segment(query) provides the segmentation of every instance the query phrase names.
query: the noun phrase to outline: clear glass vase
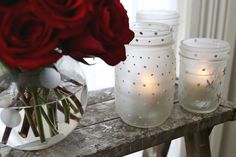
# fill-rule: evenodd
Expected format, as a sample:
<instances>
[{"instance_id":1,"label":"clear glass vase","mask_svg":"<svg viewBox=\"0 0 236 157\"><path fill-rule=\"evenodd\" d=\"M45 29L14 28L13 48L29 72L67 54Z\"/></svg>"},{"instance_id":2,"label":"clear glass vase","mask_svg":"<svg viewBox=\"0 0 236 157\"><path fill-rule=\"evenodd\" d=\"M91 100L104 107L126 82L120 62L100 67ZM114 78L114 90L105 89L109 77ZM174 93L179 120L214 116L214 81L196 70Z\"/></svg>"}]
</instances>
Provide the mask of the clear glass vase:
<instances>
[{"instance_id":1,"label":"clear glass vase","mask_svg":"<svg viewBox=\"0 0 236 157\"><path fill-rule=\"evenodd\" d=\"M87 91L86 80L79 63L68 56L64 56L52 66L35 71L27 71L15 72L10 71L1 65L0 74L0 139L2 143L14 148L22 150L38 150L47 148L61 141L73 131L78 124L86 108L87 102Z\"/></svg>"}]
</instances>

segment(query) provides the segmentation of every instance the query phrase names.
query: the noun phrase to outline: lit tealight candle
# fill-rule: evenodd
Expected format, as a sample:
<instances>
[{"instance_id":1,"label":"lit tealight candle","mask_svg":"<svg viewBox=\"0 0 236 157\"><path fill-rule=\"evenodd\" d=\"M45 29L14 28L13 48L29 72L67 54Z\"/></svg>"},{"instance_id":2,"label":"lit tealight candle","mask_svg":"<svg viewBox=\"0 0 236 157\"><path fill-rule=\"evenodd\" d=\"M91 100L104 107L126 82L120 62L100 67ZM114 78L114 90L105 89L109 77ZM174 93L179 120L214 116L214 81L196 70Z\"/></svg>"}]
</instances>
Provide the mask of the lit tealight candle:
<instances>
[{"instance_id":1,"label":"lit tealight candle","mask_svg":"<svg viewBox=\"0 0 236 157\"><path fill-rule=\"evenodd\" d=\"M146 98L149 98L149 96L153 96L158 95L160 94L157 83L158 81L153 77L147 74L148 75L143 75L143 77L141 77L141 84L143 85L139 86L138 92L139 91L144 94Z\"/></svg>"},{"instance_id":2,"label":"lit tealight candle","mask_svg":"<svg viewBox=\"0 0 236 157\"><path fill-rule=\"evenodd\" d=\"M183 107L189 111L200 110L199 112L201 113L205 113L205 110L209 111L208 110L212 101L213 96L214 98L215 92L212 92L215 84L214 75L206 68L197 68L196 72L194 73L187 72L183 75L180 78L180 87L181 93L180 98L182 101L181 103Z\"/></svg>"},{"instance_id":3,"label":"lit tealight candle","mask_svg":"<svg viewBox=\"0 0 236 157\"><path fill-rule=\"evenodd\" d=\"M209 86L212 82L212 76L213 76L209 70L207 69L209 68L204 68L208 66L206 66L201 67L203 68L197 68L197 70L195 74L191 74L196 76L195 77L195 79L193 76L194 80L193 81L192 79L193 83L198 83L196 84L197 86L198 87L205 87Z\"/></svg>"}]
</instances>

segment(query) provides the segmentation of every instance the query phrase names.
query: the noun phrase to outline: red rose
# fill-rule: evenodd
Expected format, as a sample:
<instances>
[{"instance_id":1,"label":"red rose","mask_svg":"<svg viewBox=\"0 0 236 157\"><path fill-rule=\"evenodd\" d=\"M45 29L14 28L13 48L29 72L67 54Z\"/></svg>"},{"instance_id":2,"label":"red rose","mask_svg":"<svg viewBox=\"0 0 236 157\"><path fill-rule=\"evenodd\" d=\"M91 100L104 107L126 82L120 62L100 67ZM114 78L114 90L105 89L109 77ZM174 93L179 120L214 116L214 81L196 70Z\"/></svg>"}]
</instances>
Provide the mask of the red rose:
<instances>
[{"instance_id":1,"label":"red rose","mask_svg":"<svg viewBox=\"0 0 236 157\"><path fill-rule=\"evenodd\" d=\"M95 0L95 4L96 9L94 12L94 18L92 22L95 24L91 24L93 31L94 36L98 39L104 43L104 45L122 45L127 44L133 39L134 35L134 34L129 28L129 22L128 18L127 13L123 6L120 2L120 0Z\"/></svg>"},{"instance_id":2,"label":"red rose","mask_svg":"<svg viewBox=\"0 0 236 157\"><path fill-rule=\"evenodd\" d=\"M54 30L36 17L28 6L22 8L18 8L14 13L13 11L9 13L4 15L0 27L0 60L4 62L8 65L13 68L20 68L24 69L29 70L35 69L40 67L54 62L61 57L61 54L54 52L54 47L55 49L58 43L57 34Z\"/></svg>"},{"instance_id":3,"label":"red rose","mask_svg":"<svg viewBox=\"0 0 236 157\"><path fill-rule=\"evenodd\" d=\"M126 60L124 44L128 44L134 37L134 33L129 29L128 17L126 11L120 2L120 0L94 0L94 14L89 26L89 30L82 35L72 38L63 45L66 52L71 56L75 58L78 58L86 56L94 56L102 58L104 61L110 65L115 65L121 61Z\"/></svg>"},{"instance_id":4,"label":"red rose","mask_svg":"<svg viewBox=\"0 0 236 157\"><path fill-rule=\"evenodd\" d=\"M61 1L51 0L28 0L32 6L33 10L36 14L37 16L41 18L48 24L56 28L63 29L65 30L62 35L63 36L69 36L72 34L76 34L82 32L84 28L87 24L89 14L88 13L91 8L92 5L91 0L65 0Z\"/></svg>"},{"instance_id":5,"label":"red rose","mask_svg":"<svg viewBox=\"0 0 236 157\"><path fill-rule=\"evenodd\" d=\"M0 0L0 11L7 11L16 9L18 7L25 5L25 0Z\"/></svg>"}]
</instances>

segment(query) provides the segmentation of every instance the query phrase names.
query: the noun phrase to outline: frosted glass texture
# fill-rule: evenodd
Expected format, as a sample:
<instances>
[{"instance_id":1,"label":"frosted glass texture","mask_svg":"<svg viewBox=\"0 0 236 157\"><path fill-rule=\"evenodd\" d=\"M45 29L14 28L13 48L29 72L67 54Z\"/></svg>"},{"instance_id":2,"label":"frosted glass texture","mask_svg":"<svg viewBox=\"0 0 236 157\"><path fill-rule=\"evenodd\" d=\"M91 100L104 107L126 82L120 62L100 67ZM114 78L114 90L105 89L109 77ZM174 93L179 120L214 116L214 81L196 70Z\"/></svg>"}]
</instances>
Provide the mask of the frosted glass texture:
<instances>
[{"instance_id":1,"label":"frosted glass texture","mask_svg":"<svg viewBox=\"0 0 236 157\"><path fill-rule=\"evenodd\" d=\"M127 59L115 67L115 73L116 109L123 121L133 126L144 128L157 126L164 122L169 116L173 107L174 95L175 73L175 58L172 47L173 43L170 27L167 25L156 23L135 23L131 25L131 29L135 32L135 37L128 46L126 44L126 49Z\"/></svg>"},{"instance_id":2,"label":"frosted glass texture","mask_svg":"<svg viewBox=\"0 0 236 157\"><path fill-rule=\"evenodd\" d=\"M158 22L170 25L173 32L173 38L175 41L176 44L177 38L178 31L179 19L179 13L175 11L171 11L157 10L139 10L141 11L137 11L136 18L137 22ZM174 45L174 49L176 49L176 45L175 43Z\"/></svg>"},{"instance_id":3,"label":"frosted glass texture","mask_svg":"<svg viewBox=\"0 0 236 157\"><path fill-rule=\"evenodd\" d=\"M180 49L180 67L179 90L179 99L183 108L191 112L200 113L208 113L214 111L219 105L222 100L222 90L224 81L224 77L226 72L226 65L229 51L230 47L227 42L215 39L199 38L194 39L189 39L182 41Z\"/></svg>"}]
</instances>

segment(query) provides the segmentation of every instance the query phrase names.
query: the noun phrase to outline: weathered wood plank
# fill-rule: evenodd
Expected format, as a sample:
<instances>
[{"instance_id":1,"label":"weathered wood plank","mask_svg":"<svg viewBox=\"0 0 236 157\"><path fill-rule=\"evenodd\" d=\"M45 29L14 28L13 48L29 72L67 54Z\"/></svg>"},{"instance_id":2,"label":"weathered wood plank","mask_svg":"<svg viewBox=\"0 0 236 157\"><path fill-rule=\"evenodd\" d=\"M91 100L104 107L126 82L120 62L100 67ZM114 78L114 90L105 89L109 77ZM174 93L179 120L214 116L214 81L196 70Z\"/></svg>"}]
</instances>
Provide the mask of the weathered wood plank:
<instances>
[{"instance_id":1,"label":"weathered wood plank","mask_svg":"<svg viewBox=\"0 0 236 157\"><path fill-rule=\"evenodd\" d=\"M223 101L220 106L222 106L230 108L235 110L234 115L232 121L236 120L236 104L235 104L231 102L229 102Z\"/></svg>"},{"instance_id":2,"label":"weathered wood plank","mask_svg":"<svg viewBox=\"0 0 236 157\"><path fill-rule=\"evenodd\" d=\"M96 124L107 121L114 119L120 118L119 117L119 116L115 111L114 104L114 100L109 100L111 101L108 101L96 104L97 105L90 105L88 106L83 118L80 122L79 126L78 126L79 128L87 126Z\"/></svg>"},{"instance_id":3,"label":"weathered wood plank","mask_svg":"<svg viewBox=\"0 0 236 157\"><path fill-rule=\"evenodd\" d=\"M99 103L110 100L114 99L115 96L114 89L113 87L109 88L102 89L98 91L90 91L88 94L88 105L92 105L98 103Z\"/></svg>"},{"instance_id":4,"label":"weathered wood plank","mask_svg":"<svg viewBox=\"0 0 236 157\"><path fill-rule=\"evenodd\" d=\"M179 104L176 104L169 119L162 125L158 127L147 129L134 128L122 122L121 120L115 112L114 107L114 100L89 106L83 121L81 121L82 125L79 127L62 142L46 150L34 152L26 152L12 149L10 150L5 150L6 156L17 157L37 156L54 157L61 157L65 156L70 157L94 157L92 156L101 157L120 156L148 148L170 140L208 128L227 121L232 120L235 110L229 107L221 106L214 112L207 114L192 114L182 109Z\"/></svg>"}]
</instances>

